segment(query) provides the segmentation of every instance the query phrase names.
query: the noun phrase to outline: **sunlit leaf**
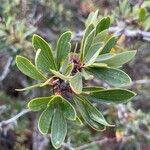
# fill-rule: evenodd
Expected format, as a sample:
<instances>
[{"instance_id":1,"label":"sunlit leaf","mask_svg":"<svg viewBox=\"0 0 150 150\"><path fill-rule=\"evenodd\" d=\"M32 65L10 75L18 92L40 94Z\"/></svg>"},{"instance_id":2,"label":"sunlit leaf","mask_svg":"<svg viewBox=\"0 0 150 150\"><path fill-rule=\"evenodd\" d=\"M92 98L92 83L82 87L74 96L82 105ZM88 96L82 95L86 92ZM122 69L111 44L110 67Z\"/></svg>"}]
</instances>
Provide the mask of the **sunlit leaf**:
<instances>
[{"instance_id":1,"label":"sunlit leaf","mask_svg":"<svg viewBox=\"0 0 150 150\"><path fill-rule=\"evenodd\" d=\"M90 73L84 70L86 69L82 69L81 74L84 78L86 80L90 80L94 78L94 76L90 74L88 74Z\"/></svg>"},{"instance_id":2,"label":"sunlit leaf","mask_svg":"<svg viewBox=\"0 0 150 150\"><path fill-rule=\"evenodd\" d=\"M88 100L82 97L79 97L84 101L84 105L86 109L87 110L89 115L90 115L91 119L105 126L113 126L108 123L107 122L103 116L99 110L98 112L98 109L91 104Z\"/></svg>"},{"instance_id":3,"label":"sunlit leaf","mask_svg":"<svg viewBox=\"0 0 150 150\"><path fill-rule=\"evenodd\" d=\"M47 103L48 105L49 101L52 101L50 100L54 97L52 96L48 97L40 97L32 99L30 101L28 104L28 108L32 110L33 111L38 111L47 107Z\"/></svg>"},{"instance_id":4,"label":"sunlit leaf","mask_svg":"<svg viewBox=\"0 0 150 150\"><path fill-rule=\"evenodd\" d=\"M88 36L85 41L85 43L83 49L83 59L85 57L89 50L92 44L95 34L95 28Z\"/></svg>"},{"instance_id":5,"label":"sunlit leaf","mask_svg":"<svg viewBox=\"0 0 150 150\"><path fill-rule=\"evenodd\" d=\"M101 62L107 64L109 66L120 66L124 64L133 59L136 53L136 51L125 51L127 52L118 53L120 54L116 54L110 55L112 54L108 55L110 54L102 54L109 57L106 58L106 56L104 60L104 56L101 55L97 57L96 62Z\"/></svg>"},{"instance_id":6,"label":"sunlit leaf","mask_svg":"<svg viewBox=\"0 0 150 150\"><path fill-rule=\"evenodd\" d=\"M17 91L23 91L30 90L34 88L41 87L42 83L40 83L30 86L20 89L14 89Z\"/></svg>"},{"instance_id":7,"label":"sunlit leaf","mask_svg":"<svg viewBox=\"0 0 150 150\"><path fill-rule=\"evenodd\" d=\"M46 79L36 68L28 59L22 56L18 56L20 55L16 56L16 62L17 66L21 72L30 77L31 78L35 79L36 80L46 80Z\"/></svg>"},{"instance_id":8,"label":"sunlit leaf","mask_svg":"<svg viewBox=\"0 0 150 150\"><path fill-rule=\"evenodd\" d=\"M38 127L39 131L43 134L47 134L49 132L50 126L54 112L54 111L53 107L50 106L46 108L42 113L39 119L38 123Z\"/></svg>"},{"instance_id":9,"label":"sunlit leaf","mask_svg":"<svg viewBox=\"0 0 150 150\"><path fill-rule=\"evenodd\" d=\"M94 129L100 131L104 130L105 128L105 126L93 120L89 114L87 110L86 105L85 105L83 100L76 96L74 96L74 100L80 113L85 121L86 121L86 123Z\"/></svg>"},{"instance_id":10,"label":"sunlit leaf","mask_svg":"<svg viewBox=\"0 0 150 150\"><path fill-rule=\"evenodd\" d=\"M99 11L98 10L94 12L92 12L90 13L86 21L86 26L87 26L92 23L96 26L97 22L98 14Z\"/></svg>"},{"instance_id":11,"label":"sunlit leaf","mask_svg":"<svg viewBox=\"0 0 150 150\"><path fill-rule=\"evenodd\" d=\"M59 95L55 96L54 96L52 100L46 105L51 106L52 106L56 108L57 108L58 104L59 106L59 107L62 111L65 117L70 120L75 120L76 118L76 112L74 108L71 103L61 96Z\"/></svg>"},{"instance_id":12,"label":"sunlit leaf","mask_svg":"<svg viewBox=\"0 0 150 150\"><path fill-rule=\"evenodd\" d=\"M93 91L92 90L88 96L88 99L93 100L97 102L104 101L102 102L113 103L120 103L127 102L133 98L136 94L133 92L129 90L123 89L104 89L106 90Z\"/></svg>"},{"instance_id":13,"label":"sunlit leaf","mask_svg":"<svg viewBox=\"0 0 150 150\"><path fill-rule=\"evenodd\" d=\"M50 69L57 70L56 64L55 63L53 54L52 50L50 46L43 38L38 35L34 34L32 40L33 48L34 46L35 50L39 50L39 51L36 58L36 63L37 67L40 67L38 68L45 71L47 67L47 69L48 73Z\"/></svg>"},{"instance_id":14,"label":"sunlit leaf","mask_svg":"<svg viewBox=\"0 0 150 150\"><path fill-rule=\"evenodd\" d=\"M64 116L62 112L58 107L55 111L55 113L52 121L51 132L51 139L53 146L57 149L59 148L64 141L65 137L66 137L67 129L67 124Z\"/></svg>"},{"instance_id":15,"label":"sunlit leaf","mask_svg":"<svg viewBox=\"0 0 150 150\"><path fill-rule=\"evenodd\" d=\"M83 87L83 88L82 92L85 93L83 92L88 93L96 91L104 90L104 88L103 87L93 86L89 86L87 87Z\"/></svg>"},{"instance_id":16,"label":"sunlit leaf","mask_svg":"<svg viewBox=\"0 0 150 150\"><path fill-rule=\"evenodd\" d=\"M84 59L85 66L89 66L93 64L96 60L96 59L101 51L102 50L101 47L102 49L102 44L100 43L98 43L91 46L91 47L87 52L85 56L85 61Z\"/></svg>"},{"instance_id":17,"label":"sunlit leaf","mask_svg":"<svg viewBox=\"0 0 150 150\"><path fill-rule=\"evenodd\" d=\"M64 75L57 71L51 69L50 71L57 77L63 80L68 80L72 78L69 76Z\"/></svg>"},{"instance_id":18,"label":"sunlit leaf","mask_svg":"<svg viewBox=\"0 0 150 150\"><path fill-rule=\"evenodd\" d=\"M124 72L118 69L110 68L100 67L102 68L98 67L91 67L93 68L89 68L88 71L90 72L96 77L102 80L103 81L104 81L113 86L119 87L120 86L124 86L131 83L131 80L129 76Z\"/></svg>"},{"instance_id":19,"label":"sunlit leaf","mask_svg":"<svg viewBox=\"0 0 150 150\"><path fill-rule=\"evenodd\" d=\"M110 52L111 50L115 45L117 41L116 37L112 37L109 39L108 40L105 44L101 52L101 54L105 54Z\"/></svg>"},{"instance_id":20,"label":"sunlit leaf","mask_svg":"<svg viewBox=\"0 0 150 150\"><path fill-rule=\"evenodd\" d=\"M82 91L82 86L83 88L82 81L82 77L80 72L77 73L72 77L70 81L70 85L72 89L75 93L80 94Z\"/></svg>"},{"instance_id":21,"label":"sunlit leaf","mask_svg":"<svg viewBox=\"0 0 150 150\"><path fill-rule=\"evenodd\" d=\"M80 55L80 60L83 61L84 55L84 49L85 41L94 28L94 25L92 24L90 24L86 29L81 42Z\"/></svg>"},{"instance_id":22,"label":"sunlit leaf","mask_svg":"<svg viewBox=\"0 0 150 150\"><path fill-rule=\"evenodd\" d=\"M99 43L105 41L108 36L108 30L106 30L108 29L104 30L99 33L94 37L93 42L94 43Z\"/></svg>"},{"instance_id":23,"label":"sunlit leaf","mask_svg":"<svg viewBox=\"0 0 150 150\"><path fill-rule=\"evenodd\" d=\"M60 36L60 38L58 40L56 49L57 51L56 59L58 68L59 69L61 64L67 57L71 49L71 42L70 44L71 38L71 32L69 31L65 32Z\"/></svg>"},{"instance_id":24,"label":"sunlit leaf","mask_svg":"<svg viewBox=\"0 0 150 150\"><path fill-rule=\"evenodd\" d=\"M101 19L103 20L99 20L101 21L97 24L96 29L96 35L102 31L109 28L110 24L110 18L108 17L104 18Z\"/></svg>"}]
</instances>

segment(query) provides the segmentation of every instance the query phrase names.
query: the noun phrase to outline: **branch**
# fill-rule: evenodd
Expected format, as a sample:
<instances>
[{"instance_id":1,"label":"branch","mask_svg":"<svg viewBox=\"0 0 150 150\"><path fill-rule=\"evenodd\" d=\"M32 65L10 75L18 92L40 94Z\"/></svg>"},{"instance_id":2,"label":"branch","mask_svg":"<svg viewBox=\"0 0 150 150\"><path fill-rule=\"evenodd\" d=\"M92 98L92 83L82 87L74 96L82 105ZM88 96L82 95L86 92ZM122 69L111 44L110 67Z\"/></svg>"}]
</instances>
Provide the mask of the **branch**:
<instances>
[{"instance_id":1,"label":"branch","mask_svg":"<svg viewBox=\"0 0 150 150\"><path fill-rule=\"evenodd\" d=\"M62 146L63 147L68 149L69 150L76 150L76 149L72 147L68 144L67 143L63 143Z\"/></svg>"},{"instance_id":2,"label":"branch","mask_svg":"<svg viewBox=\"0 0 150 150\"><path fill-rule=\"evenodd\" d=\"M74 149L77 150L81 150L89 148L91 146L95 145L99 144L97 145L102 145L108 142L114 142L112 141L116 140L116 138L107 138L107 137L103 139L98 141L94 141L90 143L88 143L84 145L80 146Z\"/></svg>"},{"instance_id":3,"label":"branch","mask_svg":"<svg viewBox=\"0 0 150 150\"><path fill-rule=\"evenodd\" d=\"M6 125L14 122L19 118L27 113L31 111L32 110L26 109L25 109L18 114L12 118L9 119L5 121L0 122L0 128L1 128Z\"/></svg>"},{"instance_id":4,"label":"branch","mask_svg":"<svg viewBox=\"0 0 150 150\"><path fill-rule=\"evenodd\" d=\"M9 68L11 64L12 58L13 57L9 57L5 66L4 65L4 70L1 75L0 77L0 81L4 80L7 75L9 72Z\"/></svg>"},{"instance_id":5,"label":"branch","mask_svg":"<svg viewBox=\"0 0 150 150\"><path fill-rule=\"evenodd\" d=\"M139 38L145 41L149 42L150 40L150 32L143 31L139 29L133 30L127 29L127 27L115 26L109 28L109 32L113 33L117 36L120 36L122 34L126 35L128 37L135 38ZM82 36L83 36L83 31L79 31L78 33L73 35L73 40L76 41L80 41Z\"/></svg>"},{"instance_id":6,"label":"branch","mask_svg":"<svg viewBox=\"0 0 150 150\"><path fill-rule=\"evenodd\" d=\"M126 87L131 87L138 84L150 84L150 79L144 79L140 80L138 80L132 81L129 85L123 86Z\"/></svg>"}]
</instances>

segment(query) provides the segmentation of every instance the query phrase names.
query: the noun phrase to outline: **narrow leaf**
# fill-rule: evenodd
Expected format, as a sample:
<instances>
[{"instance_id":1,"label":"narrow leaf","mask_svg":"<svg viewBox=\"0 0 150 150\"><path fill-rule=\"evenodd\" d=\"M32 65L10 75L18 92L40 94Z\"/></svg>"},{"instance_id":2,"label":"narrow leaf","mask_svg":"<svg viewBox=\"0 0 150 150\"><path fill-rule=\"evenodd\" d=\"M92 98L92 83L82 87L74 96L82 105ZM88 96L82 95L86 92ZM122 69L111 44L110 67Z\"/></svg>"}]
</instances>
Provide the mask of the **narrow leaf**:
<instances>
[{"instance_id":1,"label":"narrow leaf","mask_svg":"<svg viewBox=\"0 0 150 150\"><path fill-rule=\"evenodd\" d=\"M76 120L74 122L76 125L81 126L83 125L83 123L79 117L77 116L76 115Z\"/></svg>"},{"instance_id":2,"label":"narrow leaf","mask_svg":"<svg viewBox=\"0 0 150 150\"><path fill-rule=\"evenodd\" d=\"M89 72L85 71L85 69L82 69L81 74L84 78L86 80L90 80L94 78L93 75L90 75Z\"/></svg>"},{"instance_id":3,"label":"narrow leaf","mask_svg":"<svg viewBox=\"0 0 150 150\"><path fill-rule=\"evenodd\" d=\"M123 86L131 83L131 80L129 76L124 72L118 69L111 68L107 68L103 67L102 68L98 67L92 67L94 68L89 68L88 71L92 73L93 73L94 76L104 81L113 86Z\"/></svg>"},{"instance_id":4,"label":"narrow leaf","mask_svg":"<svg viewBox=\"0 0 150 150\"><path fill-rule=\"evenodd\" d=\"M92 86L88 86L90 87L84 87L82 91L84 92L82 93L88 93L96 91L104 90L104 88L102 87Z\"/></svg>"},{"instance_id":5,"label":"narrow leaf","mask_svg":"<svg viewBox=\"0 0 150 150\"><path fill-rule=\"evenodd\" d=\"M43 58L43 55L41 51L41 49L38 49L36 53L35 60L35 64L36 68L37 68L41 71L45 73L49 72L48 67L49 67L47 62L45 58L44 56Z\"/></svg>"},{"instance_id":6,"label":"narrow leaf","mask_svg":"<svg viewBox=\"0 0 150 150\"><path fill-rule=\"evenodd\" d=\"M104 63L96 63L96 62L92 64L91 67L106 67L104 68L108 67L108 65Z\"/></svg>"},{"instance_id":7,"label":"narrow leaf","mask_svg":"<svg viewBox=\"0 0 150 150\"><path fill-rule=\"evenodd\" d=\"M116 37L112 37L109 39L108 40L104 46L101 52L101 54L109 53L111 50L115 45L117 41Z\"/></svg>"},{"instance_id":8,"label":"narrow leaf","mask_svg":"<svg viewBox=\"0 0 150 150\"><path fill-rule=\"evenodd\" d=\"M54 111L53 107L47 107L42 113L39 119L38 123L38 127L39 131L43 134L47 134L49 132L50 126L54 112Z\"/></svg>"},{"instance_id":9,"label":"narrow leaf","mask_svg":"<svg viewBox=\"0 0 150 150\"><path fill-rule=\"evenodd\" d=\"M30 90L34 88L41 87L42 83L40 83L30 86L20 89L14 89L17 91L23 91Z\"/></svg>"},{"instance_id":10,"label":"narrow leaf","mask_svg":"<svg viewBox=\"0 0 150 150\"><path fill-rule=\"evenodd\" d=\"M35 49L36 50L40 49L41 51L37 57L36 64L37 64L37 68L38 66L40 70L41 69L43 68L45 72L45 69L46 67L49 72L49 69L57 70L57 69L54 59L51 47L49 45L43 38L38 35L34 34L32 39L32 43Z\"/></svg>"},{"instance_id":11,"label":"narrow leaf","mask_svg":"<svg viewBox=\"0 0 150 150\"><path fill-rule=\"evenodd\" d=\"M35 79L36 80L46 80L46 79L36 68L28 59L22 56L18 56L20 55L16 56L16 62L17 66L21 72L30 77L31 78Z\"/></svg>"},{"instance_id":12,"label":"narrow leaf","mask_svg":"<svg viewBox=\"0 0 150 150\"><path fill-rule=\"evenodd\" d=\"M47 105L51 100L53 97L54 96L49 96L51 97L40 97L32 99L30 101L28 104L28 108L32 110L33 111L38 111L47 107Z\"/></svg>"},{"instance_id":13,"label":"narrow leaf","mask_svg":"<svg viewBox=\"0 0 150 150\"><path fill-rule=\"evenodd\" d=\"M83 59L85 57L89 50L92 44L95 34L95 28L88 36L85 41L85 43L83 49Z\"/></svg>"},{"instance_id":14,"label":"narrow leaf","mask_svg":"<svg viewBox=\"0 0 150 150\"><path fill-rule=\"evenodd\" d=\"M108 29L104 30L99 33L94 37L93 42L94 43L99 43L105 41L108 36L108 30L106 30Z\"/></svg>"},{"instance_id":15,"label":"narrow leaf","mask_svg":"<svg viewBox=\"0 0 150 150\"><path fill-rule=\"evenodd\" d=\"M71 38L71 33L72 32L68 31L64 33L63 33L58 40L57 45L57 49L56 47L57 53L56 57L57 63L58 69L59 69L61 64L67 57L70 52L71 46L71 42L70 44Z\"/></svg>"},{"instance_id":16,"label":"narrow leaf","mask_svg":"<svg viewBox=\"0 0 150 150\"><path fill-rule=\"evenodd\" d=\"M101 20L100 21L97 25L96 28L96 35L102 31L109 28L110 24L110 19L111 18L108 17L104 18Z\"/></svg>"},{"instance_id":17,"label":"narrow leaf","mask_svg":"<svg viewBox=\"0 0 150 150\"><path fill-rule=\"evenodd\" d=\"M91 119L105 126L113 126L108 123L107 122L100 111L98 111L98 109L91 104L88 100L82 97L80 97L84 102L85 108L87 109L89 116L90 114Z\"/></svg>"},{"instance_id":18,"label":"narrow leaf","mask_svg":"<svg viewBox=\"0 0 150 150\"><path fill-rule=\"evenodd\" d=\"M51 131L51 139L53 146L57 149L59 148L64 141L65 137L66 137L67 129L67 124L64 116L60 109L58 109L60 108L56 109L52 122Z\"/></svg>"},{"instance_id":19,"label":"narrow leaf","mask_svg":"<svg viewBox=\"0 0 150 150\"><path fill-rule=\"evenodd\" d=\"M101 124L100 124L92 119L88 112L83 100L76 96L74 96L74 100L77 107L84 120L86 121L86 123L94 129L100 131L104 130L105 128L105 126Z\"/></svg>"},{"instance_id":20,"label":"narrow leaf","mask_svg":"<svg viewBox=\"0 0 150 150\"><path fill-rule=\"evenodd\" d=\"M86 26L87 26L92 23L93 23L95 27L97 23L98 13L100 11L96 10L98 11L92 12L90 13L87 20L86 21Z\"/></svg>"},{"instance_id":21,"label":"narrow leaf","mask_svg":"<svg viewBox=\"0 0 150 150\"><path fill-rule=\"evenodd\" d=\"M79 72L77 73L76 74L76 75L72 77L70 81L70 85L72 89L75 93L80 94L82 91L82 86L83 88L82 81L82 77L80 72Z\"/></svg>"},{"instance_id":22,"label":"narrow leaf","mask_svg":"<svg viewBox=\"0 0 150 150\"><path fill-rule=\"evenodd\" d=\"M129 90L121 89L109 89L107 90L93 91L88 95L88 99L94 100L94 101L98 102L103 101L109 103L121 103L126 102L130 100L136 95L135 93Z\"/></svg>"},{"instance_id":23,"label":"narrow leaf","mask_svg":"<svg viewBox=\"0 0 150 150\"><path fill-rule=\"evenodd\" d=\"M52 100L48 103L48 106L52 106L56 108L57 108L58 104L59 106L59 107L63 113L66 118L70 120L75 120L76 118L76 112L74 108L70 102L65 99L61 96L54 96Z\"/></svg>"},{"instance_id":24,"label":"narrow leaf","mask_svg":"<svg viewBox=\"0 0 150 150\"><path fill-rule=\"evenodd\" d=\"M92 24L90 24L86 29L82 39L80 51L80 60L83 61L83 57L84 55L83 52L84 54L84 50L85 40L86 40L88 36L94 28L94 25Z\"/></svg>"},{"instance_id":25,"label":"narrow leaf","mask_svg":"<svg viewBox=\"0 0 150 150\"><path fill-rule=\"evenodd\" d=\"M72 78L70 76L66 76L57 71L51 69L50 71L57 77L63 80L70 80Z\"/></svg>"},{"instance_id":26,"label":"narrow leaf","mask_svg":"<svg viewBox=\"0 0 150 150\"><path fill-rule=\"evenodd\" d=\"M96 62L102 62L106 60L106 61L110 59L115 55L117 54L109 53L105 53L107 54L101 54L97 57Z\"/></svg>"},{"instance_id":27,"label":"narrow leaf","mask_svg":"<svg viewBox=\"0 0 150 150\"><path fill-rule=\"evenodd\" d=\"M100 43L99 43L92 45L91 48L90 48L85 56L85 62L84 60L85 66L86 67L91 65L96 61L96 57L97 58L99 54L102 49L101 50L102 44Z\"/></svg>"},{"instance_id":28,"label":"narrow leaf","mask_svg":"<svg viewBox=\"0 0 150 150\"><path fill-rule=\"evenodd\" d=\"M96 61L99 62L101 62L107 64L109 66L121 66L129 61L134 58L134 57L136 53L136 51L125 51L127 52L123 52L118 54L110 55L112 56L108 55L111 56L106 58L108 59L103 60L105 59L100 59L102 58L101 55L98 57ZM105 53L104 55L106 55Z\"/></svg>"}]
</instances>

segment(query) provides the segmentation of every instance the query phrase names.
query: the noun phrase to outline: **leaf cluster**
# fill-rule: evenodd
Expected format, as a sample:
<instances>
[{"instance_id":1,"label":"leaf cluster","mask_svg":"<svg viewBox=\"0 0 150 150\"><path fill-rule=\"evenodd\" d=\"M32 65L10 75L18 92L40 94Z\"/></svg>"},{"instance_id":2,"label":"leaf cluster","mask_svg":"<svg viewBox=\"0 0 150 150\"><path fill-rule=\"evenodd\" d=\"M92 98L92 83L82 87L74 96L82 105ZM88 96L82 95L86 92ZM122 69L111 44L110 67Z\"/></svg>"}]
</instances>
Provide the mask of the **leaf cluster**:
<instances>
[{"instance_id":1,"label":"leaf cluster","mask_svg":"<svg viewBox=\"0 0 150 150\"><path fill-rule=\"evenodd\" d=\"M78 113L80 113L85 122L94 129L100 131L104 130L108 126L114 126L107 122L103 115L96 107L92 105L92 101L98 102L115 103L116 104L129 101L133 97L135 96L135 93L129 90L123 89L120 87L130 84L131 80L129 76L119 68L125 63L131 60L135 55L137 51L128 51L120 53L115 53L111 51L117 44L117 38L114 36L109 34L108 29L110 25L110 17L105 17L98 21L98 10L94 13L90 14L88 21L81 43L79 52L71 52L71 37L72 33L68 31L64 33L59 37L55 51L52 50L52 46L41 37L39 35L33 34L32 43L35 50L36 51L34 63L20 55L16 56L16 63L19 70L27 76L35 80L40 80L37 84L21 89L16 89L19 91L29 90L36 87L50 86L48 87L52 89L53 94L48 97L40 97L31 99L27 106L34 111L42 111L38 124L39 131L43 134L51 133L51 140L53 145L56 149L60 147L64 140L67 132L67 122L68 120L77 122L83 124L79 117ZM93 80L91 79L96 78L107 83L114 88L107 88L87 84L89 80Z\"/></svg>"}]
</instances>

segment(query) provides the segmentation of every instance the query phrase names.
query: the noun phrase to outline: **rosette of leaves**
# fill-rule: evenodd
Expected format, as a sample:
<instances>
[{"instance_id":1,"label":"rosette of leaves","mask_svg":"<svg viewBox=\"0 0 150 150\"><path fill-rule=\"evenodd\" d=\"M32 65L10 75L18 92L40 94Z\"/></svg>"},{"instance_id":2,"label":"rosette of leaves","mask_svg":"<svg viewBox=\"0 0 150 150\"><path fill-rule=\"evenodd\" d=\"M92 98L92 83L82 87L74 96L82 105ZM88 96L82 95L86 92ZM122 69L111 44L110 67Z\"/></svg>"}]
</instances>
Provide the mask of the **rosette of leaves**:
<instances>
[{"instance_id":1,"label":"rosette of leaves","mask_svg":"<svg viewBox=\"0 0 150 150\"><path fill-rule=\"evenodd\" d=\"M52 51L52 47L43 38L38 35L33 35L32 42L34 48L36 52L34 64L26 58L18 55L16 58L16 64L20 71L32 79L39 80L37 84L21 89L17 89L20 91L29 90L33 88L47 86L53 90L49 97L38 97L30 100L28 107L33 111L40 111L42 112L38 122L39 131L43 134L51 133L51 140L53 145L56 149L60 147L64 140L67 132L67 120L75 121L82 124L78 114L80 113L85 122L94 129L99 131L103 130L108 126L112 126L106 120L100 111L96 107L92 105L92 102L99 102L103 101L107 103L121 103L129 101L133 97L135 96L135 93L129 90L120 88L125 85L130 84L131 80L129 76L126 73L119 69L123 64L131 60L135 55L136 51L128 51L116 54L112 53L112 49L116 46L117 38L107 32L110 25L110 18L106 17L99 21L97 19L98 11L89 16L88 21L88 25L83 36L79 52L71 52L71 32L67 31L61 35L57 42L56 51ZM107 88L92 85L88 85L88 80L92 80L96 78L109 84L113 88L105 89Z\"/></svg>"}]
</instances>

